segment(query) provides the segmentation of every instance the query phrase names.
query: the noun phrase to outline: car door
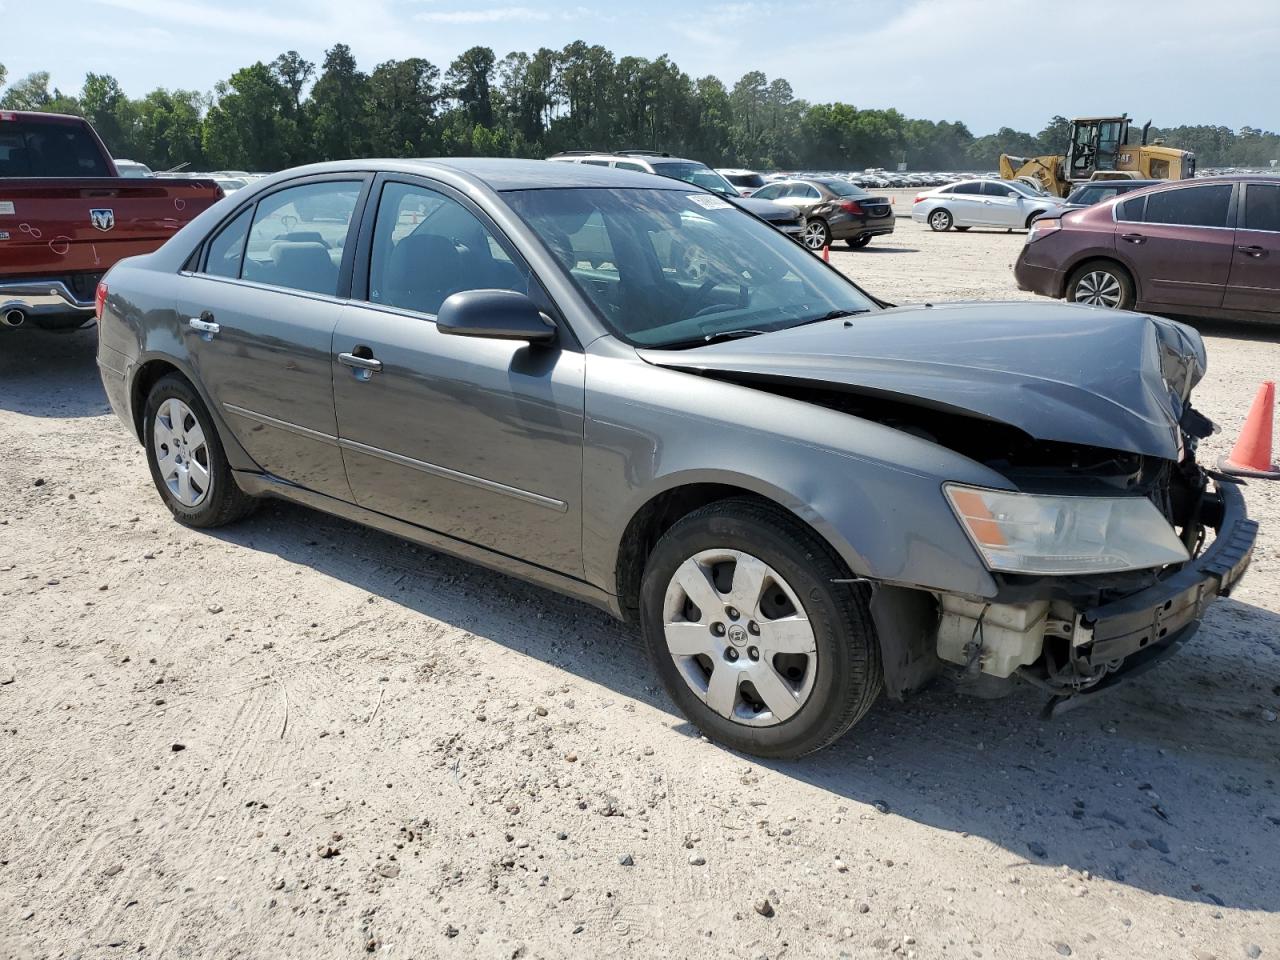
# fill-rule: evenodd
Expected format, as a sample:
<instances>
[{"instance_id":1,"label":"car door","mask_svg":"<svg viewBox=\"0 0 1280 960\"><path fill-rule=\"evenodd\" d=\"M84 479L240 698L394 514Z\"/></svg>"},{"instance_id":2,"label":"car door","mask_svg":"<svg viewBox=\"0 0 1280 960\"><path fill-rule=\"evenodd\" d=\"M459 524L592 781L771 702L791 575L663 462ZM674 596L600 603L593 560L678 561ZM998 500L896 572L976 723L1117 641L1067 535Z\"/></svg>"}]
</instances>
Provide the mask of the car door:
<instances>
[{"instance_id":1,"label":"car door","mask_svg":"<svg viewBox=\"0 0 1280 960\"><path fill-rule=\"evenodd\" d=\"M581 575L581 474L585 391L583 354L566 328L552 345L446 335L438 330L434 318L448 295L468 289L508 289L531 294L550 313L553 308L527 266L493 224L470 201L444 185L414 178L380 177L361 238L352 303L334 331L332 371L338 433L355 501L363 507L570 575Z\"/></svg>"},{"instance_id":2,"label":"car door","mask_svg":"<svg viewBox=\"0 0 1280 960\"><path fill-rule=\"evenodd\" d=\"M1225 308L1280 315L1280 184L1251 182L1243 185L1243 199L1240 203L1230 272L1223 304Z\"/></svg>"},{"instance_id":3,"label":"car door","mask_svg":"<svg viewBox=\"0 0 1280 960\"><path fill-rule=\"evenodd\" d=\"M316 491L349 501L351 495L337 441L330 360L332 335L342 313L351 274L353 226L370 178L348 174L287 182L241 209L211 238L183 289L181 333L196 373L238 441L264 471Z\"/></svg>"},{"instance_id":4,"label":"car door","mask_svg":"<svg viewBox=\"0 0 1280 960\"><path fill-rule=\"evenodd\" d=\"M985 218L985 209L982 204L982 183L977 181L955 184L943 205L951 212L954 224L961 226L985 225L989 222Z\"/></svg>"},{"instance_id":5,"label":"car door","mask_svg":"<svg viewBox=\"0 0 1280 960\"><path fill-rule=\"evenodd\" d=\"M1031 207L1024 208L1023 195L1013 188L997 181L987 181L982 184L981 204L984 222L990 225L1009 227L1023 227Z\"/></svg>"},{"instance_id":6,"label":"car door","mask_svg":"<svg viewBox=\"0 0 1280 960\"><path fill-rule=\"evenodd\" d=\"M1168 310L1222 307L1235 244L1234 226L1228 226L1233 210L1233 185L1227 182L1157 190L1116 204L1116 250L1137 280L1139 302Z\"/></svg>"}]
</instances>

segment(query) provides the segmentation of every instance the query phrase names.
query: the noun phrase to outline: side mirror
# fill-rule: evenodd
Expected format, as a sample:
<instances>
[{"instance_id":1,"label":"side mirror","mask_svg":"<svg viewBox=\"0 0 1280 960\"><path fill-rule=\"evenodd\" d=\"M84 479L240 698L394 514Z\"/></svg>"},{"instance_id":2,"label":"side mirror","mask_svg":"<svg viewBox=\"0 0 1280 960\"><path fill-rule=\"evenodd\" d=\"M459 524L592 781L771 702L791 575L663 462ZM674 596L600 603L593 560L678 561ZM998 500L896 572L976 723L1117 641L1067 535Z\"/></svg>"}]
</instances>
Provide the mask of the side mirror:
<instances>
[{"instance_id":1,"label":"side mirror","mask_svg":"<svg viewBox=\"0 0 1280 960\"><path fill-rule=\"evenodd\" d=\"M507 290L493 289L479 289L455 293L444 301L437 315L437 328L442 334L507 340L518 340L533 343L547 343L554 340L557 332L554 325L525 294Z\"/></svg>"}]
</instances>

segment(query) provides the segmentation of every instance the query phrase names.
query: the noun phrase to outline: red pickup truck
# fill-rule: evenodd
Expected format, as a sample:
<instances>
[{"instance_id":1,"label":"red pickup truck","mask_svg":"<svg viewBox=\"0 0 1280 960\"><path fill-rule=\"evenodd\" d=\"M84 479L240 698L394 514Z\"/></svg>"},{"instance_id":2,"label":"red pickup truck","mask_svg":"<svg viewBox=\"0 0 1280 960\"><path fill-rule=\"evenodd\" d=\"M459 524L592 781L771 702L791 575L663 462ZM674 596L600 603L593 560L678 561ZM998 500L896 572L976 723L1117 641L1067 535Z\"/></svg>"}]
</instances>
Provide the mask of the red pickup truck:
<instances>
[{"instance_id":1,"label":"red pickup truck","mask_svg":"<svg viewBox=\"0 0 1280 960\"><path fill-rule=\"evenodd\" d=\"M101 276L118 260L156 250L182 226L224 195L212 180L121 178L107 149L89 123L82 118L52 114L0 111L0 327L18 327L28 323L49 330L74 329L95 316L95 289Z\"/></svg>"}]
</instances>

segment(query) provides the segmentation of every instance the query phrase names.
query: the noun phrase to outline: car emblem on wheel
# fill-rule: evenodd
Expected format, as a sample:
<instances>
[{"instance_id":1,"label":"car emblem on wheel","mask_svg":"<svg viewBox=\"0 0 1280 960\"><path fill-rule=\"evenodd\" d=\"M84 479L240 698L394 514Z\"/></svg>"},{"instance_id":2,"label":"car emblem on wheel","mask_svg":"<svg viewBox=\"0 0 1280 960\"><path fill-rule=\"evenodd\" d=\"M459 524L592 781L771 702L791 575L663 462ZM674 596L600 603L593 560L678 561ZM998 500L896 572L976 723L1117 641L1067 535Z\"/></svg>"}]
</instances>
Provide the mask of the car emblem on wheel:
<instances>
[{"instance_id":1,"label":"car emblem on wheel","mask_svg":"<svg viewBox=\"0 0 1280 960\"><path fill-rule=\"evenodd\" d=\"M728 636L731 642L736 646L742 646L747 642L748 636L747 632L741 625L735 624L728 629Z\"/></svg>"},{"instance_id":2,"label":"car emblem on wheel","mask_svg":"<svg viewBox=\"0 0 1280 960\"><path fill-rule=\"evenodd\" d=\"M92 226L98 230L105 232L112 230L115 224L114 211L111 209L90 209L90 218Z\"/></svg>"}]
</instances>

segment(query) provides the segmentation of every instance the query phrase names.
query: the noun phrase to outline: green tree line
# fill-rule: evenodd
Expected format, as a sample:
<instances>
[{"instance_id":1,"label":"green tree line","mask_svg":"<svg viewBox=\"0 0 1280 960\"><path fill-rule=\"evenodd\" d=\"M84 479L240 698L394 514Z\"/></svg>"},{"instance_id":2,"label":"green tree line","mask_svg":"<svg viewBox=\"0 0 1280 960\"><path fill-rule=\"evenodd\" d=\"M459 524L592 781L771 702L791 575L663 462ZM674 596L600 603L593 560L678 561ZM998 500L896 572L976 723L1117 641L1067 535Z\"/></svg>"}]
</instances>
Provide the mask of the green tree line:
<instances>
[{"instance_id":1,"label":"green tree line","mask_svg":"<svg viewBox=\"0 0 1280 960\"><path fill-rule=\"evenodd\" d=\"M115 156L143 161L153 168L273 170L305 162L363 156L546 156L565 149L660 149L710 163L764 169L891 169L903 159L914 170L993 169L1001 152L1025 156L1064 152L1070 127L1060 115L1035 134L1007 128L976 138L963 123L909 118L894 109L860 109L848 103L811 103L795 97L788 81L751 70L730 87L713 75L693 79L668 58L617 57L604 47L577 41L557 51L513 52L499 60L488 46L472 46L443 70L423 58L388 60L365 73L345 44L335 44L317 65L293 51L240 69L208 93L157 88L140 99L130 98L110 75L89 73L77 95L51 88L48 72L37 72L8 84L0 64L0 108L53 111L83 115L93 123ZM1183 126L1151 131L1171 145L1196 151L1199 166L1264 166L1280 155L1280 134L1249 127Z\"/></svg>"}]
</instances>

